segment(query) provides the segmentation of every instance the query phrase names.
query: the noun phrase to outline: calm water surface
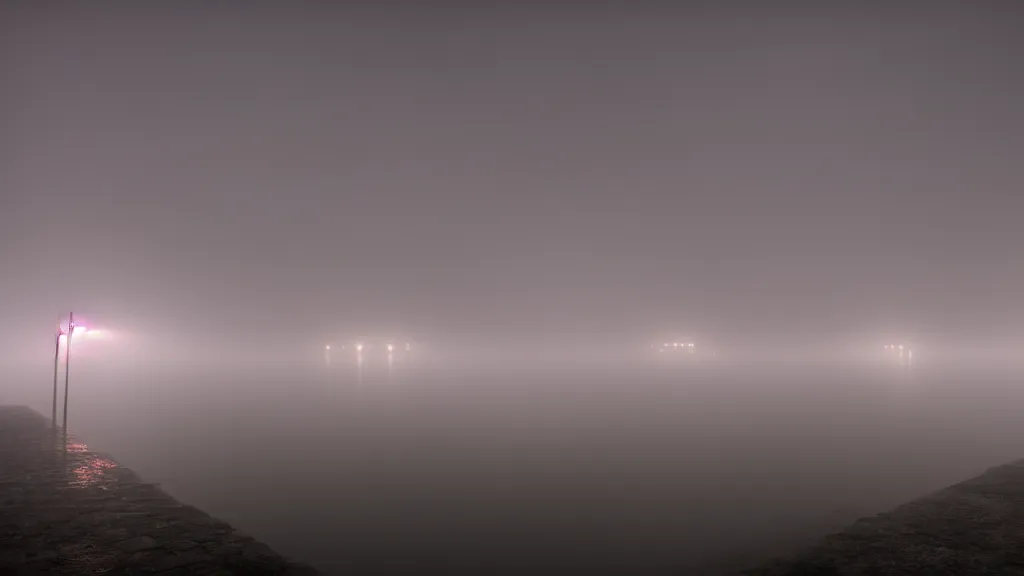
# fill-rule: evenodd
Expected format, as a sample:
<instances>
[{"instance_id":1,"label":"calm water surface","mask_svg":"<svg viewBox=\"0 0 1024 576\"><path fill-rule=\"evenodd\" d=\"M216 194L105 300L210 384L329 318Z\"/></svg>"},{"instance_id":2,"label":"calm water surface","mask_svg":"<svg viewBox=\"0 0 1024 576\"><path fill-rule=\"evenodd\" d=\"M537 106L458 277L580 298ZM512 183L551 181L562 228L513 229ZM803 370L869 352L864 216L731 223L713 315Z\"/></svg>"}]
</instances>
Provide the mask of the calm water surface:
<instances>
[{"instance_id":1,"label":"calm water surface","mask_svg":"<svg viewBox=\"0 0 1024 576\"><path fill-rule=\"evenodd\" d=\"M688 566L774 545L790 533L812 530L823 517L873 513L1023 455L1024 423L1017 415L1024 399L1024 386L1016 376L992 373L822 369L565 371L498 368L442 372L367 365L360 376L353 366L246 374L229 370L147 374L83 369L73 379L71 425L94 448L106 451L182 500L222 518L287 554L332 572L354 567L369 573L399 570L407 566L529 569L544 566L636 571ZM9 387L3 401L28 403L48 414L48 378L42 373L36 386Z\"/></svg>"}]
</instances>

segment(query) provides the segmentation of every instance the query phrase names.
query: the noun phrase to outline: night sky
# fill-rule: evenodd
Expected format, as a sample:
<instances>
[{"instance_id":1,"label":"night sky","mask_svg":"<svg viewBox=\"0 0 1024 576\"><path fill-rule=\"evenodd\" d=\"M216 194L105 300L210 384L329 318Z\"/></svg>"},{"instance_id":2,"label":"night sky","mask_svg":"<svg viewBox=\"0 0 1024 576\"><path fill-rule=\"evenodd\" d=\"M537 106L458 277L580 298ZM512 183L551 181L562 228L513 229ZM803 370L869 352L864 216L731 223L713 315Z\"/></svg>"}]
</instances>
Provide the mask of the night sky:
<instances>
[{"instance_id":1,"label":"night sky","mask_svg":"<svg viewBox=\"0 0 1024 576\"><path fill-rule=\"evenodd\" d=\"M1024 129L1023 10L1013 2L786 3L570 3L440 4L410 8L411 3L144 3L11 1L0 5L0 309L17 330L49 331L57 312L71 308L124 323L155 318L186 330L323 330L334 325L416 331L655 331L681 328L725 335L818 333L868 329L1010 334L1024 329Z\"/></svg>"}]
</instances>

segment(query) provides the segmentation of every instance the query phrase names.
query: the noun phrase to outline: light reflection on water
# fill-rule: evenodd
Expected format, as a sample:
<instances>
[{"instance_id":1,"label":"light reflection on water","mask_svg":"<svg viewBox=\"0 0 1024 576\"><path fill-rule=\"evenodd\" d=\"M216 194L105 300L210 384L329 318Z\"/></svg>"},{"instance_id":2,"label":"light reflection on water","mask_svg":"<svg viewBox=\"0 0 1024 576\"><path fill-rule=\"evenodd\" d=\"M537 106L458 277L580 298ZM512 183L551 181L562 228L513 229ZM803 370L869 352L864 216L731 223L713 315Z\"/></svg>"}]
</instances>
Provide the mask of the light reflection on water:
<instances>
[{"instance_id":1,"label":"light reflection on water","mask_svg":"<svg viewBox=\"0 0 1024 576\"><path fill-rule=\"evenodd\" d=\"M83 488L110 482L111 478L106 474L107 470L119 467L117 463L109 459L90 452L86 444L78 442L66 444L65 452L74 459L70 469L71 477L68 484L75 487Z\"/></svg>"}]
</instances>

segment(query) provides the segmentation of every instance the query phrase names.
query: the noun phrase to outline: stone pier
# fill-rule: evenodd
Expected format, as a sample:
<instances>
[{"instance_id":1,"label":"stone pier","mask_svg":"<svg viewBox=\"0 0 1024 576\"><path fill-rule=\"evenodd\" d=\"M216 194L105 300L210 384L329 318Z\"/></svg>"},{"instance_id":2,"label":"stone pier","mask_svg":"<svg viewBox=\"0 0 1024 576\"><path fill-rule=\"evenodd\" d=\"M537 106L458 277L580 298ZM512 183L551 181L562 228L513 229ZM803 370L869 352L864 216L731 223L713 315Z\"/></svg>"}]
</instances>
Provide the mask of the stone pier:
<instances>
[{"instance_id":1,"label":"stone pier","mask_svg":"<svg viewBox=\"0 0 1024 576\"><path fill-rule=\"evenodd\" d=\"M81 441L52 432L50 420L26 407L0 407L0 574L90 574L315 575L316 570L284 558L262 544L197 509L178 502L108 456L91 451Z\"/></svg>"}]
</instances>

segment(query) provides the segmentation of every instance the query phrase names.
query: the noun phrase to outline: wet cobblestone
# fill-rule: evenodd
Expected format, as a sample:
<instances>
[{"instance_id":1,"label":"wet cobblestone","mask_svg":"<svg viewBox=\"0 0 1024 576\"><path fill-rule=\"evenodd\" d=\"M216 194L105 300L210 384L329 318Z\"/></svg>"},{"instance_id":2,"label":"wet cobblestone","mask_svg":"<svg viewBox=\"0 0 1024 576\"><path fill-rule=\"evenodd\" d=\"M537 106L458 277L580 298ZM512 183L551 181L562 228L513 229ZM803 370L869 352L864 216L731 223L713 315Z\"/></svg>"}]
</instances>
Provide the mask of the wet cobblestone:
<instances>
[{"instance_id":1,"label":"wet cobblestone","mask_svg":"<svg viewBox=\"0 0 1024 576\"><path fill-rule=\"evenodd\" d=\"M78 440L51 432L49 420L26 407L0 407L0 575L62 574L134 574L271 575L310 576L318 573L311 568L285 559L261 543L197 509L179 503L156 486L146 482L108 456L91 451Z\"/></svg>"}]
</instances>

